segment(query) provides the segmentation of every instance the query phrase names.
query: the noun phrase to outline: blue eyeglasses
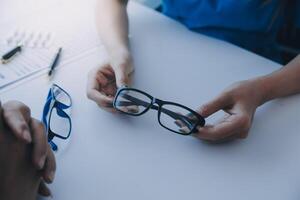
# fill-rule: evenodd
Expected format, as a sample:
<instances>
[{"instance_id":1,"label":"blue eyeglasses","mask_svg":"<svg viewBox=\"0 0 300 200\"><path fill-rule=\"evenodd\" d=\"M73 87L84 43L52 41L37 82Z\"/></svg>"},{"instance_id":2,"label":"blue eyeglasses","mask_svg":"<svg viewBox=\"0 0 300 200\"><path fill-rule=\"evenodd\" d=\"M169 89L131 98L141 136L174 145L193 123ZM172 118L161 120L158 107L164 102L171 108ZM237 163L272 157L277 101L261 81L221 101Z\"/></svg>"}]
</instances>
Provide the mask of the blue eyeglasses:
<instances>
[{"instance_id":1,"label":"blue eyeglasses","mask_svg":"<svg viewBox=\"0 0 300 200\"><path fill-rule=\"evenodd\" d=\"M56 137L63 140L67 140L70 136L72 128L72 123L71 119L69 115L66 111L72 106L72 101L71 97L67 92L57 85L53 84L49 91L44 107L43 112L42 120L47 130L48 137L48 141L53 151L57 151L58 147L56 143L52 141Z\"/></svg>"}]
</instances>

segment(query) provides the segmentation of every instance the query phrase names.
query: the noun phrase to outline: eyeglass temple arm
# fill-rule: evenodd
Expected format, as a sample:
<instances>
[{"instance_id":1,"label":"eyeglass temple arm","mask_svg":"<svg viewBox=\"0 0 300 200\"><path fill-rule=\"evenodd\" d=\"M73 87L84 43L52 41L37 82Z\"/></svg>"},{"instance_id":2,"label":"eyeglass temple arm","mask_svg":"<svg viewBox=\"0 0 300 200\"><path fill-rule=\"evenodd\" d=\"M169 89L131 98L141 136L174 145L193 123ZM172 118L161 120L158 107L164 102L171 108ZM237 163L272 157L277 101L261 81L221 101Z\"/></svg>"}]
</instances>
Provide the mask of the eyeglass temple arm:
<instances>
[{"instance_id":1,"label":"eyeglass temple arm","mask_svg":"<svg viewBox=\"0 0 300 200\"><path fill-rule=\"evenodd\" d=\"M189 118L187 120L187 117L180 115L174 112L164 108L161 108L161 112L162 112L168 115L174 119L175 120L181 119L179 120L183 121L191 130L193 128L191 124L188 120L192 120ZM146 107L147 107L151 104L146 102L131 96L126 94L123 94L122 96L132 102L122 102L123 105L121 106L125 106L124 103L128 104L127 105L127 106L134 105L140 105ZM152 104L151 107L151 109L157 110L159 109L158 106ZM121 103L120 101L119 103Z\"/></svg>"}]
</instances>

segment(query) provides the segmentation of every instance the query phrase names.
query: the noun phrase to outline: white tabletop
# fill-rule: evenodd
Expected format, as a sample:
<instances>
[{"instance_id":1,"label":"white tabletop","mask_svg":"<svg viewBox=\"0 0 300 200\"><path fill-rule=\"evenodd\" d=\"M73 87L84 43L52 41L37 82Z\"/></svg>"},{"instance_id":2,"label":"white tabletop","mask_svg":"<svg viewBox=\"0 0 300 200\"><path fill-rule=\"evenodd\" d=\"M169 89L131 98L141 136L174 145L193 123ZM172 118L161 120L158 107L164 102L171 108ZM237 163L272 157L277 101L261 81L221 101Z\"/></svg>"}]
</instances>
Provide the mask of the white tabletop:
<instances>
[{"instance_id":1,"label":"white tabletop","mask_svg":"<svg viewBox=\"0 0 300 200\"><path fill-rule=\"evenodd\" d=\"M56 74L54 82L58 83L71 94L74 104L72 112L73 132L67 148L57 156L58 167L55 182L51 187L54 194L54 199L63 200L101 199L106 200L128 199L133 200L166 200L201 199L210 200L221 199L236 200L259 199L286 200L299 199L300 139L300 95L273 101L263 106L257 112L248 139L220 145L210 145L191 137L185 137L171 133L159 126L155 112L150 112L139 118L108 114L101 110L92 102L87 99L85 93L87 74L90 68L95 67L105 59L105 53L101 47L76 61L64 65ZM134 86L145 91L161 99L179 102L192 108L196 108L212 98L233 82L269 73L281 67L279 65L232 45L191 32L181 25L156 12L134 3L129 4L131 41L136 68ZM40 118L43 104L50 84L45 74L33 80L24 82L1 93L1 100L17 99L31 106L34 117ZM81 24L94 23L91 17L82 18ZM85 44L83 40L76 42L78 46ZM92 12L87 9L82 12Z\"/></svg>"}]
</instances>

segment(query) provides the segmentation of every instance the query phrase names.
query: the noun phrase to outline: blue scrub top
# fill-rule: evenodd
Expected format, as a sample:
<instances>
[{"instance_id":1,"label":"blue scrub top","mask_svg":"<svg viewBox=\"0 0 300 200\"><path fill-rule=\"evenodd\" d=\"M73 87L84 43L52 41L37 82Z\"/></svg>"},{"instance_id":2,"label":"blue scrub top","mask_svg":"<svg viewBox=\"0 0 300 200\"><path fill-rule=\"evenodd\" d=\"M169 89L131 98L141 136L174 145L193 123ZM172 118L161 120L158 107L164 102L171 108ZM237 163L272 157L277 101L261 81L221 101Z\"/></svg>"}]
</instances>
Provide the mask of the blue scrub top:
<instances>
[{"instance_id":1,"label":"blue scrub top","mask_svg":"<svg viewBox=\"0 0 300 200\"><path fill-rule=\"evenodd\" d=\"M281 61L279 49L276 40L278 32L285 22L286 14L285 10L291 12L287 5L290 0L163 0L163 12L167 15L183 23L189 28L201 33L234 43L239 46L279 62ZM298 15L295 20L295 24L300 23L300 8L298 11L294 16Z\"/></svg>"}]
</instances>

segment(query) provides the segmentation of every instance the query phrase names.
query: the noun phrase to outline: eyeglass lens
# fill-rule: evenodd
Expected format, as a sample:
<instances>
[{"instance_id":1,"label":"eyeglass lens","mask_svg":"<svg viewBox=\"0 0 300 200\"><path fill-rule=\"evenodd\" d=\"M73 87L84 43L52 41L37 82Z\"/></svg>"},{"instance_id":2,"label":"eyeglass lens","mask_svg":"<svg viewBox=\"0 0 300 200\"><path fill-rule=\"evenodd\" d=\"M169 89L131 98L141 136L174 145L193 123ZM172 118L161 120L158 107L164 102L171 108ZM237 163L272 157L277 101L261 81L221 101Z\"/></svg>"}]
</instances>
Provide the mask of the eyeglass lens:
<instances>
[{"instance_id":1,"label":"eyeglass lens","mask_svg":"<svg viewBox=\"0 0 300 200\"><path fill-rule=\"evenodd\" d=\"M60 88L56 86L53 86L52 89L53 94L55 98L55 100L59 101L61 103L67 105L65 106L70 106L71 104L71 100L69 95L64 91Z\"/></svg>"},{"instance_id":2,"label":"eyeglass lens","mask_svg":"<svg viewBox=\"0 0 300 200\"><path fill-rule=\"evenodd\" d=\"M197 116L196 116L188 110L182 107L176 105L168 104L164 104L163 106L162 104L159 120L162 126L173 131L183 134L189 134L191 133L198 122Z\"/></svg>"},{"instance_id":3,"label":"eyeglass lens","mask_svg":"<svg viewBox=\"0 0 300 200\"><path fill-rule=\"evenodd\" d=\"M145 95L139 92L131 90L122 90L119 94L117 98L115 103L116 109L129 114L138 115L145 111L149 106L151 106L152 99Z\"/></svg>"},{"instance_id":4,"label":"eyeglass lens","mask_svg":"<svg viewBox=\"0 0 300 200\"><path fill-rule=\"evenodd\" d=\"M57 135L62 136L60 137L66 138L69 136L71 128L70 118L68 116L64 111L54 106L51 112L49 123L49 127L51 131Z\"/></svg>"}]
</instances>

